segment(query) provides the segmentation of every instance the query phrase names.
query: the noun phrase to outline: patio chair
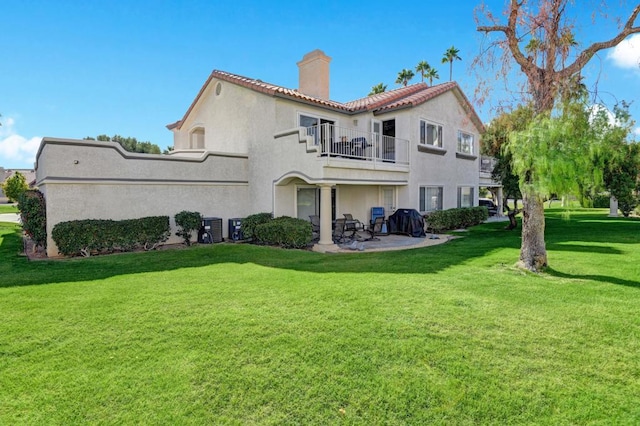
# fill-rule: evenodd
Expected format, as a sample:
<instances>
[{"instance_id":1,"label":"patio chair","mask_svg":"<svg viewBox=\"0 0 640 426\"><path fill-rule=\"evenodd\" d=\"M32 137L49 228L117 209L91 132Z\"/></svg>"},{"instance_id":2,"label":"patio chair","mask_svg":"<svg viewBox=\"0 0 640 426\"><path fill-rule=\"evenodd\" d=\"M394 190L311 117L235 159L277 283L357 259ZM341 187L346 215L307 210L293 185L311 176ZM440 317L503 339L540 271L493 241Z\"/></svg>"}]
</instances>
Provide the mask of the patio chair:
<instances>
[{"instance_id":1,"label":"patio chair","mask_svg":"<svg viewBox=\"0 0 640 426\"><path fill-rule=\"evenodd\" d=\"M309 217L311 222L313 239L314 238L315 239L319 238L320 232L320 217L317 215L310 215Z\"/></svg>"},{"instance_id":2,"label":"patio chair","mask_svg":"<svg viewBox=\"0 0 640 426\"><path fill-rule=\"evenodd\" d=\"M355 228L347 228L346 223L346 219L336 219L333 234L333 239L335 243L343 243L346 241L352 241L355 237L355 232L356 234Z\"/></svg>"},{"instance_id":3,"label":"patio chair","mask_svg":"<svg viewBox=\"0 0 640 426\"><path fill-rule=\"evenodd\" d=\"M353 218L353 215L349 213L345 213L344 216L346 221L346 225L348 229L354 228L354 231L364 230L364 225L358 220Z\"/></svg>"},{"instance_id":4,"label":"patio chair","mask_svg":"<svg viewBox=\"0 0 640 426\"><path fill-rule=\"evenodd\" d=\"M371 237L366 240L369 241L379 241L378 235L382 235L383 234L382 230L384 223L384 217L377 217L374 221L372 225L367 229L367 233L368 231Z\"/></svg>"}]
</instances>

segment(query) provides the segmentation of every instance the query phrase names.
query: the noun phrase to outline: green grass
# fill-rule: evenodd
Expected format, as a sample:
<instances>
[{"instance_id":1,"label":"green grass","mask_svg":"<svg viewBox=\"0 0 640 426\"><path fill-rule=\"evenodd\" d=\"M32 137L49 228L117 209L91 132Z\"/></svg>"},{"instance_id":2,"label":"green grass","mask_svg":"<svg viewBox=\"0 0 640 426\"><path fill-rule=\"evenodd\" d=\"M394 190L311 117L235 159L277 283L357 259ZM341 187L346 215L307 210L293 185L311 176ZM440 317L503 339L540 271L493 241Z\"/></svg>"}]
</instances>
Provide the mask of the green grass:
<instances>
[{"instance_id":1,"label":"green grass","mask_svg":"<svg viewBox=\"0 0 640 426\"><path fill-rule=\"evenodd\" d=\"M7 213L18 213L19 211L17 207L17 204L0 204L0 214Z\"/></svg>"},{"instance_id":2,"label":"green grass","mask_svg":"<svg viewBox=\"0 0 640 426\"><path fill-rule=\"evenodd\" d=\"M640 412L640 220L606 218L606 210L574 211L567 221L558 210L548 210L547 239L551 269L539 277L513 268L519 253L519 233L503 231L503 223L486 224L468 231L465 237L440 246L396 252L334 255L243 245L196 246L190 249L57 261L29 261L17 255L21 245L16 226L0 223L0 424L384 424L639 424Z\"/></svg>"}]
</instances>

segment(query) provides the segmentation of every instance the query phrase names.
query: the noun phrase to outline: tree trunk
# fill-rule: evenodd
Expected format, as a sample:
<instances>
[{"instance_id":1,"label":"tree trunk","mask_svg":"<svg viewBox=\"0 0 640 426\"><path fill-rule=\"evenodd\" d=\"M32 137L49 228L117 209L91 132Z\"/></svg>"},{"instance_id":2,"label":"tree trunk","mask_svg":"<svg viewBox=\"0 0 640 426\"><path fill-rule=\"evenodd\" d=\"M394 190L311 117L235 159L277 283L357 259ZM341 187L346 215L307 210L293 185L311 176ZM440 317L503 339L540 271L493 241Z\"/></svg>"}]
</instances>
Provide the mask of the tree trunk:
<instances>
[{"instance_id":1,"label":"tree trunk","mask_svg":"<svg viewBox=\"0 0 640 426\"><path fill-rule=\"evenodd\" d=\"M536 194L523 191L523 200L522 241L521 246L519 266L533 272L538 272L547 266L547 256L544 235L545 226L544 207L544 200Z\"/></svg>"}]
</instances>

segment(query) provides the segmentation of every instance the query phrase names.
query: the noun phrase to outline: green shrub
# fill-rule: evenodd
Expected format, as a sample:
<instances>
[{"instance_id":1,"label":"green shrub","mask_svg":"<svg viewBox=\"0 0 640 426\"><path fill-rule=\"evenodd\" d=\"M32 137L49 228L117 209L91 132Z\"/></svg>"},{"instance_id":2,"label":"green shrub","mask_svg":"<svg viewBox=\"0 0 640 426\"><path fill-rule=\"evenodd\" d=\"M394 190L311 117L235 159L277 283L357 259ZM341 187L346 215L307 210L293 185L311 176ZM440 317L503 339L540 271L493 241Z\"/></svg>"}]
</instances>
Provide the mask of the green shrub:
<instances>
[{"instance_id":1,"label":"green shrub","mask_svg":"<svg viewBox=\"0 0 640 426\"><path fill-rule=\"evenodd\" d=\"M489 216L487 207L482 206L477 207L463 208L457 208L432 212L424 216L427 223L427 228L435 232L439 232L453 229L464 228L477 225L487 220Z\"/></svg>"},{"instance_id":2,"label":"green shrub","mask_svg":"<svg viewBox=\"0 0 640 426\"><path fill-rule=\"evenodd\" d=\"M44 196L39 190L28 190L21 193L18 199L18 207L23 229L26 235L34 241L35 247L39 247L46 248L46 242L47 238L46 229L46 204Z\"/></svg>"},{"instance_id":3,"label":"green shrub","mask_svg":"<svg viewBox=\"0 0 640 426\"><path fill-rule=\"evenodd\" d=\"M313 237L312 230L310 222L300 219L283 216L258 225L254 228L254 238L259 242L266 244L279 246L285 248L304 248L310 245Z\"/></svg>"},{"instance_id":4,"label":"green shrub","mask_svg":"<svg viewBox=\"0 0 640 426\"><path fill-rule=\"evenodd\" d=\"M593 196L592 200L592 204L593 208L609 208L610 206L610 196L609 194L601 193L602 194L597 194Z\"/></svg>"},{"instance_id":5,"label":"green shrub","mask_svg":"<svg viewBox=\"0 0 640 426\"><path fill-rule=\"evenodd\" d=\"M156 216L143 218L117 221L111 220L97 220L93 219L62 222L55 225L52 231L52 237L58 247L60 253L67 256L81 255L87 257L94 253L112 252L116 250L129 251L139 248L147 250L155 249L160 243L166 241L170 235L169 216Z\"/></svg>"},{"instance_id":6,"label":"green shrub","mask_svg":"<svg viewBox=\"0 0 640 426\"><path fill-rule=\"evenodd\" d=\"M176 235L182 237L186 245L189 246L191 245L191 238L193 231L201 229L203 217L199 212L181 211L175 215L175 222L179 229Z\"/></svg>"},{"instance_id":7,"label":"green shrub","mask_svg":"<svg viewBox=\"0 0 640 426\"><path fill-rule=\"evenodd\" d=\"M243 234L246 239L255 239L255 230L257 226L268 222L274 219L271 213L258 213L256 214L250 215L242 221L242 228Z\"/></svg>"}]
</instances>

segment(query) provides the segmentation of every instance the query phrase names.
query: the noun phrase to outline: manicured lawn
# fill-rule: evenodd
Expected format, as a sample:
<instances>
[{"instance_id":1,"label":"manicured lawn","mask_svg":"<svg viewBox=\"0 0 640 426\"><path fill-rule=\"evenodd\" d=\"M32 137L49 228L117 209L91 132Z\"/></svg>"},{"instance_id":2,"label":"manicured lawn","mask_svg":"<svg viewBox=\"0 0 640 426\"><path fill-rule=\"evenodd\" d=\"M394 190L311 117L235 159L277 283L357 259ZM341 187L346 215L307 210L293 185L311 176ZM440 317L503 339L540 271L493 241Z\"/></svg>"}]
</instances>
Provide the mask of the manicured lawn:
<instances>
[{"instance_id":1,"label":"manicured lawn","mask_svg":"<svg viewBox=\"0 0 640 426\"><path fill-rule=\"evenodd\" d=\"M0 214L7 213L17 213L19 212L16 204L0 204Z\"/></svg>"},{"instance_id":2,"label":"manicured lawn","mask_svg":"<svg viewBox=\"0 0 640 426\"><path fill-rule=\"evenodd\" d=\"M14 225L0 225L0 424L423 424L639 424L640 413L640 220L606 218L606 210L576 211L566 221L559 210L550 210L546 227L551 270L539 277L513 269L519 249L519 233L503 231L504 222L474 227L465 237L440 246L397 252L329 255L242 245L199 246L190 249L57 261L28 262L17 254L22 246Z\"/></svg>"}]
</instances>

